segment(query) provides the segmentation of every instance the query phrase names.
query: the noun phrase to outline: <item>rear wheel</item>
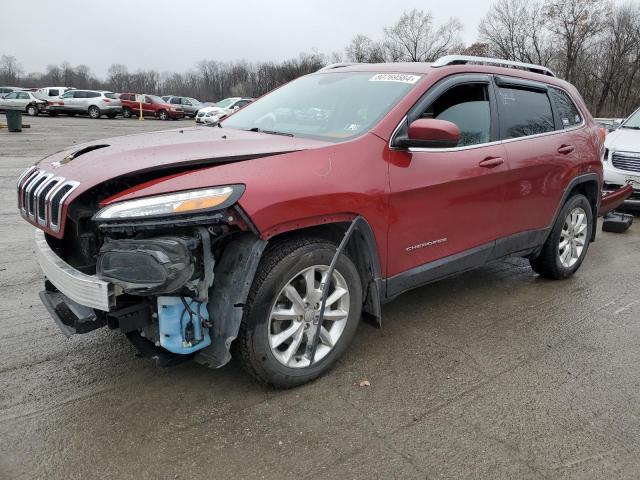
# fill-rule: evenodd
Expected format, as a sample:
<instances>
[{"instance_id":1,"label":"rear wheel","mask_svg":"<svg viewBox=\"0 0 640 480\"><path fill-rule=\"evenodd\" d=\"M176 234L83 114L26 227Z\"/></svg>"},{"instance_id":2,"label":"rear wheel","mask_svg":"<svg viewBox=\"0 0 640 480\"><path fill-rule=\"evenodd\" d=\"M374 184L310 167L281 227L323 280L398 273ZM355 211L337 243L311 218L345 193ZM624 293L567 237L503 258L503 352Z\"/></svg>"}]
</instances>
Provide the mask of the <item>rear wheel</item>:
<instances>
[{"instance_id":1,"label":"rear wheel","mask_svg":"<svg viewBox=\"0 0 640 480\"><path fill-rule=\"evenodd\" d=\"M538 257L530 260L531 267L537 273L546 278L557 279L567 278L576 272L585 258L590 241L593 224L593 215L590 202L584 195L578 194L571 197L562 208L554 226Z\"/></svg>"},{"instance_id":2,"label":"rear wheel","mask_svg":"<svg viewBox=\"0 0 640 480\"><path fill-rule=\"evenodd\" d=\"M26 108L26 113L30 116L37 116L39 112L38 113L38 108L34 105L28 105Z\"/></svg>"},{"instance_id":3,"label":"rear wheel","mask_svg":"<svg viewBox=\"0 0 640 480\"><path fill-rule=\"evenodd\" d=\"M88 112L89 116L93 119L98 119L101 115L100 109L96 106L91 106L90 108L89 106Z\"/></svg>"},{"instance_id":4,"label":"rear wheel","mask_svg":"<svg viewBox=\"0 0 640 480\"><path fill-rule=\"evenodd\" d=\"M360 319L362 303L362 286L356 267L346 255L341 256L332 275L323 324L320 331L319 341L312 365L307 349L314 337L317 326L313 320L319 311L321 298L320 283L327 273L336 249L334 245L324 240L306 239L296 239L286 241L269 250L262 259L250 292L236 345L241 361L248 372L257 380L281 388L288 388L303 384L318 377L330 369L345 351L354 335Z\"/></svg>"},{"instance_id":5,"label":"rear wheel","mask_svg":"<svg viewBox=\"0 0 640 480\"><path fill-rule=\"evenodd\" d=\"M132 111L130 108L126 107L124 108L122 113L124 118L131 118L132 116Z\"/></svg>"},{"instance_id":6,"label":"rear wheel","mask_svg":"<svg viewBox=\"0 0 640 480\"><path fill-rule=\"evenodd\" d=\"M163 110L160 110L158 114L158 118L161 120L168 120L169 117L167 111Z\"/></svg>"}]
</instances>

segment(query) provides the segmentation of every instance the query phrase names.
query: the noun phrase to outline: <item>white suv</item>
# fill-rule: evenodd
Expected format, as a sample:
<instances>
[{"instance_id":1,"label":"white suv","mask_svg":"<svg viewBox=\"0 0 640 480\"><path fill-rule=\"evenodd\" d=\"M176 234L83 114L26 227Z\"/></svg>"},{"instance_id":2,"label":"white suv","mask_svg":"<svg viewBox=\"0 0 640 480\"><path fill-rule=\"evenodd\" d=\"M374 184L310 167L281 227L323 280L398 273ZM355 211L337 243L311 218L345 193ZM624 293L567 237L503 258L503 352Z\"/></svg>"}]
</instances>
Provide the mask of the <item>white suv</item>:
<instances>
[{"instance_id":1,"label":"white suv","mask_svg":"<svg viewBox=\"0 0 640 480\"><path fill-rule=\"evenodd\" d=\"M631 115L614 131L608 134L605 141L605 149L603 158L604 176L604 191L614 190L628 183L634 187L634 194L625 202L625 206L640 207L640 108Z\"/></svg>"}]
</instances>

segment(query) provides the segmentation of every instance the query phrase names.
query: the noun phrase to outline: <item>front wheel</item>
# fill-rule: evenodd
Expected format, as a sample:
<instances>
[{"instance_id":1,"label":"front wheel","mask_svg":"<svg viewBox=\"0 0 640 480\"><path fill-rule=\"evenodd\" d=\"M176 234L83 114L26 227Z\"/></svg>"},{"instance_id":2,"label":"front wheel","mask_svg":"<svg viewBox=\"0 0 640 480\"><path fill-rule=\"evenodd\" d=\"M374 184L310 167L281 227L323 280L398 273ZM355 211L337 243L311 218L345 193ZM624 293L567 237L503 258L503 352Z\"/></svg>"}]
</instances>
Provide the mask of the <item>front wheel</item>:
<instances>
[{"instance_id":1,"label":"front wheel","mask_svg":"<svg viewBox=\"0 0 640 480\"><path fill-rule=\"evenodd\" d=\"M124 118L131 118L132 116L132 111L130 108L124 107L123 110L122 114Z\"/></svg>"},{"instance_id":2,"label":"front wheel","mask_svg":"<svg viewBox=\"0 0 640 480\"><path fill-rule=\"evenodd\" d=\"M590 202L583 194L576 194L569 199L562 208L554 225L538 257L530 260L531 268L542 277L554 279L562 279L571 276L578 270L586 255L590 242L594 219Z\"/></svg>"},{"instance_id":3,"label":"front wheel","mask_svg":"<svg viewBox=\"0 0 640 480\"><path fill-rule=\"evenodd\" d=\"M30 116L37 116L39 112L38 113L38 108L34 105L28 105L26 109L26 113Z\"/></svg>"},{"instance_id":4,"label":"front wheel","mask_svg":"<svg viewBox=\"0 0 640 480\"><path fill-rule=\"evenodd\" d=\"M89 116L93 119L98 119L101 115L100 109L96 106L91 106L90 108L89 106L88 112Z\"/></svg>"},{"instance_id":5,"label":"front wheel","mask_svg":"<svg viewBox=\"0 0 640 480\"><path fill-rule=\"evenodd\" d=\"M169 117L167 112L165 110L161 110L158 114L158 118L161 120L168 120Z\"/></svg>"},{"instance_id":6,"label":"front wheel","mask_svg":"<svg viewBox=\"0 0 640 480\"><path fill-rule=\"evenodd\" d=\"M236 345L243 367L257 380L281 388L289 388L303 384L324 374L342 356L353 337L358 326L362 307L362 288L359 275L353 262L344 254L339 259L331 279L323 321L313 363L310 360L309 348L317 327L314 320L319 311L321 299L320 284L327 273L336 248L332 243L317 239L294 239L280 243L269 250L261 261L250 292Z\"/></svg>"}]
</instances>

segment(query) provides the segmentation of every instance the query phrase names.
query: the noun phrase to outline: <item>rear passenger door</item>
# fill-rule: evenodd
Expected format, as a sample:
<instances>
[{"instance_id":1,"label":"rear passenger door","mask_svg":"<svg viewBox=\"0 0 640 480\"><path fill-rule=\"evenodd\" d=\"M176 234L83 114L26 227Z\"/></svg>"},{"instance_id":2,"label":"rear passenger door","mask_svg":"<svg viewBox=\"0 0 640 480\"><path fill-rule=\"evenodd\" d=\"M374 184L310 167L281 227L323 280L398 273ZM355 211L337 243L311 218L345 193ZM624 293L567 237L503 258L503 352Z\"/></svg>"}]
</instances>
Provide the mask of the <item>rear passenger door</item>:
<instances>
[{"instance_id":1,"label":"rear passenger door","mask_svg":"<svg viewBox=\"0 0 640 480\"><path fill-rule=\"evenodd\" d=\"M561 119L551 98L556 95L554 88L546 84L509 77L495 76L496 96L498 103L500 130L500 137L505 148L510 170L509 180L506 184L505 199L506 213L505 222L514 229L511 233L530 232L534 241L533 231L547 229L551 225L568 180L567 175L573 176L578 172L571 172L571 164L577 164L576 147L563 127L562 122L570 129L582 124L582 117L575 114L570 118L566 115Z\"/></svg>"}]
</instances>

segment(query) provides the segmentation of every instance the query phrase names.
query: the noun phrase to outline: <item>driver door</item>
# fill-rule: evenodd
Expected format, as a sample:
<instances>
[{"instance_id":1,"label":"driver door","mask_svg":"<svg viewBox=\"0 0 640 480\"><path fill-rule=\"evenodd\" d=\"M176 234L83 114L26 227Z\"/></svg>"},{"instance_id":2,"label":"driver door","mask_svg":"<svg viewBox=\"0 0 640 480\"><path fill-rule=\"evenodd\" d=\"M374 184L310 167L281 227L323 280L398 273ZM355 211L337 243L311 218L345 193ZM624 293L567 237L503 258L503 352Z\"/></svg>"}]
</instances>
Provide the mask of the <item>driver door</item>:
<instances>
[{"instance_id":1,"label":"driver door","mask_svg":"<svg viewBox=\"0 0 640 480\"><path fill-rule=\"evenodd\" d=\"M498 140L497 107L490 78L486 75L467 74L447 78L431 88L408 114L404 127L399 128L391 142L390 159L390 213L388 269L389 276L388 295L393 295L407 289L484 263L492 254L496 239L503 235L506 229L502 221L505 214L504 201L508 170L504 148ZM394 139L407 133L407 125L418 118L431 118L448 121L457 125L461 133L459 144L452 148L406 148L394 147Z\"/></svg>"}]
</instances>

